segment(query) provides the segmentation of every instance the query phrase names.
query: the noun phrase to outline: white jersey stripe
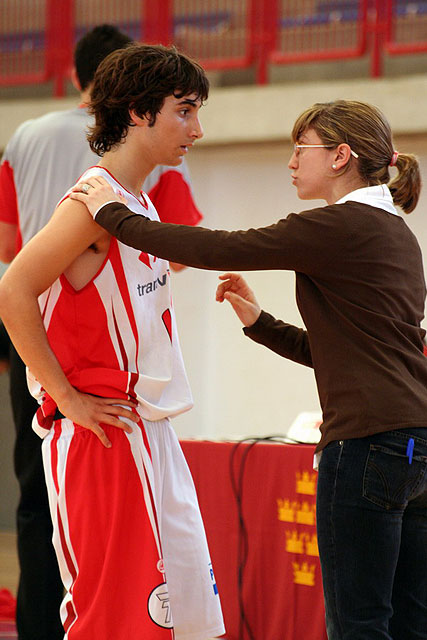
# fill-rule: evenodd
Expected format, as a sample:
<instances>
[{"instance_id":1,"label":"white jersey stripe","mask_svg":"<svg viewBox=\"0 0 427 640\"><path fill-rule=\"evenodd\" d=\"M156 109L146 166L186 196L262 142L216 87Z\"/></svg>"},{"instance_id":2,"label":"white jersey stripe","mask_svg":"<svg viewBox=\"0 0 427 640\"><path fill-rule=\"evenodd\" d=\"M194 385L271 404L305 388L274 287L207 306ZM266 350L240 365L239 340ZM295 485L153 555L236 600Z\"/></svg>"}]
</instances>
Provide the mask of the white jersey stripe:
<instances>
[{"instance_id":1,"label":"white jersey stripe","mask_svg":"<svg viewBox=\"0 0 427 640\"><path fill-rule=\"evenodd\" d=\"M78 564L70 541L65 493L64 488L64 479L66 467L67 457L72 438L69 434L74 432L74 426L69 420L62 420L56 423L56 429L51 430L44 441L42 447L42 451L48 491L49 503L53 527L53 542L56 552L62 581L68 593L62 602L60 614L62 623L66 625L71 611L72 611L72 625L78 617L72 599L72 586L78 574ZM56 489L57 485L61 488L58 495ZM57 436L60 429L61 435ZM72 626L67 625L67 630Z\"/></svg>"},{"instance_id":2,"label":"white jersey stripe","mask_svg":"<svg viewBox=\"0 0 427 640\"><path fill-rule=\"evenodd\" d=\"M131 449L131 450L138 472L143 490L146 509L149 518L160 559L163 556L161 547L160 536L154 511L154 507L151 496L154 490L154 477L151 458L145 446L141 431L135 425L131 434L126 433ZM141 423L141 429L144 429L144 425ZM149 490L148 483L150 484L151 490Z\"/></svg>"}]
</instances>

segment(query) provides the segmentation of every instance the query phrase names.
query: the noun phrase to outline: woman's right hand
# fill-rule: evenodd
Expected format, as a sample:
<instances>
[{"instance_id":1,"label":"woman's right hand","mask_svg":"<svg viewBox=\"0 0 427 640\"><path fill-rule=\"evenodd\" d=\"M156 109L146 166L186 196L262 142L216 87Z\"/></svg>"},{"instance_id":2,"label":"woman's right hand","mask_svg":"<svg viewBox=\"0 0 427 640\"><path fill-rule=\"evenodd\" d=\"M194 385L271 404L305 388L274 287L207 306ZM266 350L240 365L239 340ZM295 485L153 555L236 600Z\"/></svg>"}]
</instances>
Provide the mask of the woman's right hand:
<instances>
[{"instance_id":1,"label":"woman's right hand","mask_svg":"<svg viewBox=\"0 0 427 640\"><path fill-rule=\"evenodd\" d=\"M125 197L116 193L108 181L101 176L94 176L85 179L74 186L70 193L70 198L81 202L86 205L93 218L99 209L104 205L111 202L118 202L126 205L127 201Z\"/></svg>"},{"instance_id":2,"label":"woman's right hand","mask_svg":"<svg viewBox=\"0 0 427 640\"><path fill-rule=\"evenodd\" d=\"M258 303L253 292L250 288L245 280L240 274L230 273L226 273L218 277L224 282L218 285L216 293L216 300L221 303L226 299L231 305L244 326L248 327L254 324L258 318L261 312L261 308Z\"/></svg>"}]
</instances>

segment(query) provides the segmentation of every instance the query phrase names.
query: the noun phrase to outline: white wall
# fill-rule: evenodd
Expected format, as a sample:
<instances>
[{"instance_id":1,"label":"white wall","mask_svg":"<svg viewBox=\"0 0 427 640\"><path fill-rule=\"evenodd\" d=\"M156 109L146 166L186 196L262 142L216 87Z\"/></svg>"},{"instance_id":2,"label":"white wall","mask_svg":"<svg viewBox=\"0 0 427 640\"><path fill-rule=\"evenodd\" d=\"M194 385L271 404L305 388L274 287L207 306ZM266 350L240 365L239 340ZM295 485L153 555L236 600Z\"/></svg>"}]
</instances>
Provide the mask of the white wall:
<instances>
[{"instance_id":1,"label":"white wall","mask_svg":"<svg viewBox=\"0 0 427 640\"><path fill-rule=\"evenodd\" d=\"M195 409L173 421L180 436L224 438L285 432L299 412L320 410L312 370L285 360L245 337L241 331L239 321L227 303L220 305L214 299L218 273L189 270L173 277L174 298L184 356L195 399ZM287 163L290 153L290 144L273 143L250 145L194 148L188 156L197 201L205 215L204 225L213 228L237 229L270 224L292 211L300 211L320 203L299 201L289 178ZM303 326L294 299L295 276L292 272L247 272L247 278L254 289L262 306L283 320ZM427 256L427 193L423 193L419 209L405 218L418 237L425 256ZM399 150L419 153L425 177L427 175L427 138L396 139L396 146Z\"/></svg>"}]
</instances>

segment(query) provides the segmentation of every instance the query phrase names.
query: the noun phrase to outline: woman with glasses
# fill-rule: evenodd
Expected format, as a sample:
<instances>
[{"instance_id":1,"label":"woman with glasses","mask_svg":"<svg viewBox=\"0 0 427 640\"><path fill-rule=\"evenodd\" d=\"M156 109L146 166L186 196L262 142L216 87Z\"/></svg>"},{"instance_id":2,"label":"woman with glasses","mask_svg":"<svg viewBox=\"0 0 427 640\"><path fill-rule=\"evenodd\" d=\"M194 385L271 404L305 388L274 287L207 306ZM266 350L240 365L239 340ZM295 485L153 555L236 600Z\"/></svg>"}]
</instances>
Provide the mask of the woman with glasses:
<instances>
[{"instance_id":1,"label":"woman with glasses","mask_svg":"<svg viewBox=\"0 0 427 640\"><path fill-rule=\"evenodd\" d=\"M409 214L417 205L421 183L417 158L395 151L388 122L379 110L365 103L342 100L310 107L297 120L292 131L294 150L289 163L292 181L301 200L324 199L327 205L288 216L269 227L230 232L161 224L132 213L100 178L93 178L87 194L76 191L72 197L86 204L98 223L126 244L166 259L200 268L234 271L239 270L283 269L296 271L297 302L307 330L284 323L262 310L242 276L226 272L217 291L217 301L229 300L244 325L244 334L285 357L314 369L323 415L322 436L315 455L319 471L317 502L317 528L325 598L327 628L329 640L418 640L427 638L427 359L423 354L423 333L421 329L426 291L420 247L396 207ZM398 174L390 181L390 167L394 167Z\"/></svg>"}]
</instances>

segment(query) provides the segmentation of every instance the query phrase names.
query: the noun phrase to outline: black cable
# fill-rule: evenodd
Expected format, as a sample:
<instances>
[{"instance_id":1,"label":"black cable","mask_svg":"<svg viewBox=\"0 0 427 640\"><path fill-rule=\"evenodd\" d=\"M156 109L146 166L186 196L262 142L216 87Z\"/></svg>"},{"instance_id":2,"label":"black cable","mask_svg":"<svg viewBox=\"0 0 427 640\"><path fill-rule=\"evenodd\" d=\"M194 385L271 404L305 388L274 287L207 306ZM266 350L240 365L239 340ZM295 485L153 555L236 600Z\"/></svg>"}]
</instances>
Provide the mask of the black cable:
<instances>
[{"instance_id":1,"label":"black cable","mask_svg":"<svg viewBox=\"0 0 427 640\"><path fill-rule=\"evenodd\" d=\"M246 629L248 640L256 640L248 620L245 610L243 598L243 580L249 552L249 537L243 514L243 483L246 464L249 454L255 445L261 442L275 442L285 444L285 441L300 444L304 444L303 442L281 435L268 435L270 436L252 437L245 438L237 442L233 448L230 455L229 468L231 484L237 507L239 532L238 539L238 553L237 580L238 586L239 618L239 640L244 640L244 634ZM236 477L234 461L238 450L243 444L250 444L243 453L238 471L237 477Z\"/></svg>"}]
</instances>

